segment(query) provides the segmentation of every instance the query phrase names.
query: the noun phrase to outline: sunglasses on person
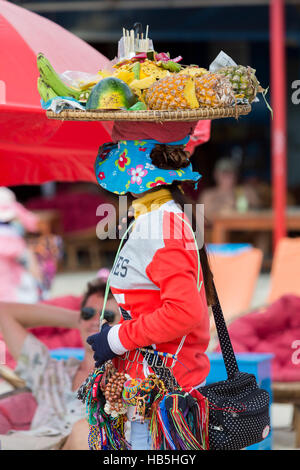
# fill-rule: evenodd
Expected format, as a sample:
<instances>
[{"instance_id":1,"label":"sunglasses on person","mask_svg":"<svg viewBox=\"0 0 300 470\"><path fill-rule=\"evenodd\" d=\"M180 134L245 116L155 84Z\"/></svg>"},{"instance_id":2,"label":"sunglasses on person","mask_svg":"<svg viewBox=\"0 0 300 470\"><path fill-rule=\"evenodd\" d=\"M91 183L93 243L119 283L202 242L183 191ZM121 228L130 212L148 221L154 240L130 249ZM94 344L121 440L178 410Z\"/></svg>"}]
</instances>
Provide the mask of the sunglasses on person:
<instances>
[{"instance_id":1,"label":"sunglasses on person","mask_svg":"<svg viewBox=\"0 0 300 470\"><path fill-rule=\"evenodd\" d=\"M81 310L81 315L80 313L81 319L82 319L86 321L91 319L96 315L98 311L95 308L91 307L83 307ZM114 312L110 310L105 310L104 313L104 318L108 323L112 323L115 319L115 312Z\"/></svg>"}]
</instances>

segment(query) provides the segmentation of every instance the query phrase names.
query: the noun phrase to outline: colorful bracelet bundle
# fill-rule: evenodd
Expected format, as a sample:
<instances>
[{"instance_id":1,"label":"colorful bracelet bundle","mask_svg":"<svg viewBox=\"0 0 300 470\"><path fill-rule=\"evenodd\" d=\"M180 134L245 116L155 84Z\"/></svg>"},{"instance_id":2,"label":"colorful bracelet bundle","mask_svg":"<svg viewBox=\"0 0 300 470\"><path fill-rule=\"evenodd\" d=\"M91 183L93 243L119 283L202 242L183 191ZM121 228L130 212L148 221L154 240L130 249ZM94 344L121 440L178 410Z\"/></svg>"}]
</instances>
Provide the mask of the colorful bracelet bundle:
<instances>
[{"instance_id":1,"label":"colorful bracelet bundle","mask_svg":"<svg viewBox=\"0 0 300 470\"><path fill-rule=\"evenodd\" d=\"M153 449L160 450L178 449L189 450L200 450L208 448L208 403L204 397L195 391L190 394L178 389L168 390L164 382L157 375L153 374L144 379L132 378L124 372L118 372L110 361L102 367L95 369L78 391L78 398L86 404L87 418L90 428L88 442L91 450L125 450L131 448L125 437L125 427L127 419L127 412L130 408L134 408L134 419L147 420L149 424L149 431L151 435Z\"/></svg>"}]
</instances>

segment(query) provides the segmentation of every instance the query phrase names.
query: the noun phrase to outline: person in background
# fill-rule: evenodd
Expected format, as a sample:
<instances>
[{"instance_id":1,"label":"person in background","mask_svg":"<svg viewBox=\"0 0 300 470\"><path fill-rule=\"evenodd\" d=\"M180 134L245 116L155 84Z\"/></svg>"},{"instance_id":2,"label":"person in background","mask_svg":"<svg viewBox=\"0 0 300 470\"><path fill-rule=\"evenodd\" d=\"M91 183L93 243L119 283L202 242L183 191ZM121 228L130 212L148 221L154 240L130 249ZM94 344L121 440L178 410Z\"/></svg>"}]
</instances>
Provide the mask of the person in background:
<instances>
[{"instance_id":1,"label":"person in background","mask_svg":"<svg viewBox=\"0 0 300 470\"><path fill-rule=\"evenodd\" d=\"M244 178L244 183L245 187L249 187L254 190L260 199L261 203L261 207L264 209L268 209L272 208L272 185L264 181L254 172L249 171ZM287 206L292 207L297 205L297 201L292 191L287 189L286 195L287 201Z\"/></svg>"},{"instance_id":2,"label":"person in background","mask_svg":"<svg viewBox=\"0 0 300 470\"><path fill-rule=\"evenodd\" d=\"M63 258L63 240L59 235L53 234L42 234L36 237L32 237L28 239L27 245L29 253L29 261L30 259L29 268L31 273L35 279L38 287L39 295L39 301L47 300L50 297L52 285L56 275L59 261Z\"/></svg>"},{"instance_id":3,"label":"person in background","mask_svg":"<svg viewBox=\"0 0 300 470\"><path fill-rule=\"evenodd\" d=\"M251 180L239 185L238 182L238 167L234 160L229 158L223 158L216 162L214 172L214 176L216 183L216 187L204 190L200 196L199 202L203 204L205 208L206 228L205 228L207 236L209 236L214 217L223 214L228 214L233 211L245 214L248 210L261 209L265 208L265 194L260 190L260 186L256 183L251 184ZM270 234L267 232L253 232L243 231L231 235L230 242L251 243L258 248L260 248L266 257L270 252L271 243Z\"/></svg>"},{"instance_id":4,"label":"person in background","mask_svg":"<svg viewBox=\"0 0 300 470\"><path fill-rule=\"evenodd\" d=\"M37 282L31 272L32 260L24 238L25 231L34 232L37 230L37 226L38 220L36 216L17 202L14 193L9 189L5 187L0 187L0 276L1 280L0 291L0 300L5 301L14 301L30 303L34 303L38 301L38 291Z\"/></svg>"},{"instance_id":5,"label":"person in background","mask_svg":"<svg viewBox=\"0 0 300 470\"><path fill-rule=\"evenodd\" d=\"M209 219L218 214L234 211L244 212L250 209L255 209L260 208L261 202L257 192L249 185L238 185L238 168L233 159L227 158L223 158L216 162L214 173L214 178L216 182L216 186L205 190L201 193L200 198L198 202L205 205L205 216Z\"/></svg>"},{"instance_id":6,"label":"person in background","mask_svg":"<svg viewBox=\"0 0 300 470\"><path fill-rule=\"evenodd\" d=\"M106 283L103 270L100 276L88 284L83 298L80 312L49 305L37 304L33 305L25 304L0 302L0 330L9 351L17 362L15 373L22 379L31 390L37 402L37 408L31 424L31 429L27 431L17 431L4 435L0 435L1 449L14 450L43 450L47 449L80 450L88 449L88 426L85 417L85 407L77 398L77 390L94 368L93 350L86 342L87 337L99 331L99 323ZM66 360L57 360L52 358L47 347L26 329L38 326L47 326L67 328L78 328L84 349L84 357L82 361L75 358L70 358ZM111 326L119 322L120 317L117 303L109 293L105 314L105 318Z\"/></svg>"}]
</instances>

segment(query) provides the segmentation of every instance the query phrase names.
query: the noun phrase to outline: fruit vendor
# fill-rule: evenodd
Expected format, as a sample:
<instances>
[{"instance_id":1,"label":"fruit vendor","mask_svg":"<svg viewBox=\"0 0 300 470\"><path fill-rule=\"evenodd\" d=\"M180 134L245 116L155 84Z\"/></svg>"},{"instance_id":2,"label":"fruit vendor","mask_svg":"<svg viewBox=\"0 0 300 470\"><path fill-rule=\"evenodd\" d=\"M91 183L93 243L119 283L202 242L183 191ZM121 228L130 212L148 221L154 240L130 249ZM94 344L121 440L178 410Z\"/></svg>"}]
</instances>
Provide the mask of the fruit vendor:
<instances>
[{"instance_id":1,"label":"fruit vendor","mask_svg":"<svg viewBox=\"0 0 300 470\"><path fill-rule=\"evenodd\" d=\"M95 407L90 418L90 434L89 441L91 449L123 449L130 448L135 450L185 448L185 439L192 439L196 449L204 448L199 436L199 430L195 429L193 435L182 433L179 438L173 428L157 433L157 425L162 425L163 419L158 422L150 410L160 406L155 400L152 391L163 397L171 390L178 386L190 393L204 383L209 372L209 360L205 353L209 342L209 322L208 305L213 304L213 290L212 277L204 245L199 250L200 264L191 232L191 224L196 222L194 214L190 221L184 213L184 205L189 202L181 186L182 182L196 184L202 175L193 171L185 146L197 122L178 122L160 123L123 121L114 123L112 138L115 144L106 144L100 148L95 165L96 176L101 187L118 195L129 193L133 195L134 224L128 239L117 256L109 278L109 285L122 313L121 323L114 326L103 324L99 333L90 336L87 341L93 348L96 368L93 380L95 391L97 387L97 371L102 371L98 378L102 393L103 409L97 405L97 392L93 395ZM120 432L120 418L125 415L125 432ZM88 378L82 389L86 392L93 379ZM94 418L98 408L98 431Z\"/></svg>"}]
</instances>

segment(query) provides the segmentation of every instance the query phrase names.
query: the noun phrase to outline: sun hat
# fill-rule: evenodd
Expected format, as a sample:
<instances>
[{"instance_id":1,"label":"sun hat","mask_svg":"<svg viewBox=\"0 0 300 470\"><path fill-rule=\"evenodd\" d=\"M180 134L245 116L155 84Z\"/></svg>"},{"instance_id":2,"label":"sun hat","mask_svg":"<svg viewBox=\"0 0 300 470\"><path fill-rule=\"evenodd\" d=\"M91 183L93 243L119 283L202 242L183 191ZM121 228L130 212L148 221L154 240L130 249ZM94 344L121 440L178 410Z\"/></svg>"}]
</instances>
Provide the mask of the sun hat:
<instances>
[{"instance_id":1,"label":"sun hat","mask_svg":"<svg viewBox=\"0 0 300 470\"><path fill-rule=\"evenodd\" d=\"M8 188L4 187L0 187L0 222L5 223L10 222L14 220L18 220L25 229L31 232L34 232L38 230L38 217L30 211L26 209L23 205L17 202L15 194Z\"/></svg>"},{"instance_id":2,"label":"sun hat","mask_svg":"<svg viewBox=\"0 0 300 470\"><path fill-rule=\"evenodd\" d=\"M158 186L167 185L177 181L181 182L186 181L194 181L195 183L202 177L199 173L193 171L191 162L186 168L172 169L165 169L159 168L153 164L150 156L152 151L156 145L162 143L150 138L149 140L122 140L115 144L105 144L101 146L95 163L95 172L97 180L101 187L113 193L121 195L130 192L138 194L148 191ZM189 141L189 135L178 141L166 143L170 146L183 146Z\"/></svg>"}]
</instances>

